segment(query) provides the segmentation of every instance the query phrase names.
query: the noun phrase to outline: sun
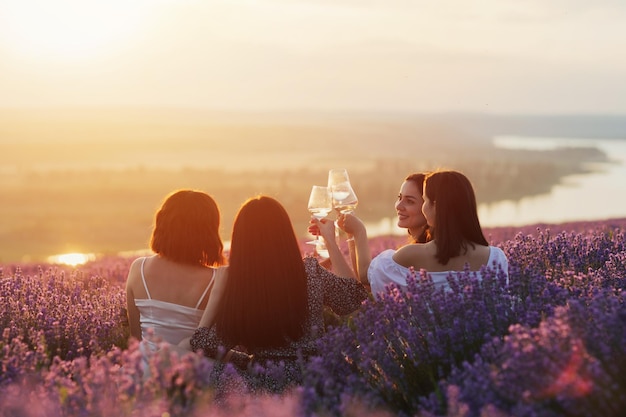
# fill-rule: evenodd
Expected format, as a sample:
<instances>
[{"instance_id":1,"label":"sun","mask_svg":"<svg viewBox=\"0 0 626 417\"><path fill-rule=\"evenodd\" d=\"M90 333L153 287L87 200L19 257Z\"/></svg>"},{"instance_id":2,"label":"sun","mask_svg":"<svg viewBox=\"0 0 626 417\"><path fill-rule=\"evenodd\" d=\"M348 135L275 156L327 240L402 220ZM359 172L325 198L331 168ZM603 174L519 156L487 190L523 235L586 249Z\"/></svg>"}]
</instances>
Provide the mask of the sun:
<instances>
[{"instance_id":1,"label":"sun","mask_svg":"<svg viewBox=\"0 0 626 417\"><path fill-rule=\"evenodd\" d=\"M102 54L114 47L123 45L123 41L137 31L142 19L141 6L147 4L141 1L125 0L5 0L0 2L0 36L4 37L4 42L21 54L50 59L83 59Z\"/></svg>"}]
</instances>

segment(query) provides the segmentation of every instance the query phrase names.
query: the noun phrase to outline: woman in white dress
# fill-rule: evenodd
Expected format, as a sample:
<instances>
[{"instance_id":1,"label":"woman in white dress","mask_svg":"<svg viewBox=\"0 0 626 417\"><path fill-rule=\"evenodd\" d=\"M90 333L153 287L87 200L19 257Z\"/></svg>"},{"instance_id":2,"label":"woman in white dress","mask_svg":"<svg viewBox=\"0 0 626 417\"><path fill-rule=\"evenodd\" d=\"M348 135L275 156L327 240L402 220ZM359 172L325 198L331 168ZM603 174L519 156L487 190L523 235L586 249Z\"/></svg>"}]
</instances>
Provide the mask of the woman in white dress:
<instances>
[{"instance_id":1,"label":"woman in white dress","mask_svg":"<svg viewBox=\"0 0 626 417\"><path fill-rule=\"evenodd\" d=\"M408 238L407 243L426 243L430 238L429 227L422 211L423 200L422 195L423 185L426 174L419 172L408 175L402 183L394 206L397 214L397 226L407 230ZM355 274L364 285L369 286L367 274L372 258L366 228L362 221L352 214L338 216L338 226L348 234L348 245ZM318 235L324 226L325 220L319 221L312 217L309 233ZM330 257L331 264L335 265L339 263L343 264L344 260L338 251L331 252ZM326 239L330 244L335 243L330 239Z\"/></svg>"},{"instance_id":2,"label":"woman in white dress","mask_svg":"<svg viewBox=\"0 0 626 417\"><path fill-rule=\"evenodd\" d=\"M341 216L338 223L341 228L354 236L358 276L362 281L367 280L375 297L385 290L389 284L396 284L401 288L406 286L406 279L412 266L416 272L422 269L427 271L437 287L448 287L447 278L451 272L464 271L466 266L477 274L478 278L482 278L481 267L501 268L508 277L508 261L503 251L499 248L489 245L483 234L478 217L475 195L471 183L465 175L456 171L436 171L426 175L423 187L421 211L428 225L429 242L423 243L415 243L406 245L396 250L385 250L372 259L368 259L367 237L363 223L352 215Z\"/></svg>"},{"instance_id":3,"label":"woman in white dress","mask_svg":"<svg viewBox=\"0 0 626 417\"><path fill-rule=\"evenodd\" d=\"M220 220L220 211L213 198L204 192L192 190L178 190L168 196L156 214L150 246L155 255L136 259L131 265L126 282L127 309L130 328L130 336L142 341L141 348L144 353L157 351L161 342L174 346L184 339L191 336L196 329L207 303L216 273L225 262L223 254L223 243L219 234Z\"/></svg>"}]
</instances>

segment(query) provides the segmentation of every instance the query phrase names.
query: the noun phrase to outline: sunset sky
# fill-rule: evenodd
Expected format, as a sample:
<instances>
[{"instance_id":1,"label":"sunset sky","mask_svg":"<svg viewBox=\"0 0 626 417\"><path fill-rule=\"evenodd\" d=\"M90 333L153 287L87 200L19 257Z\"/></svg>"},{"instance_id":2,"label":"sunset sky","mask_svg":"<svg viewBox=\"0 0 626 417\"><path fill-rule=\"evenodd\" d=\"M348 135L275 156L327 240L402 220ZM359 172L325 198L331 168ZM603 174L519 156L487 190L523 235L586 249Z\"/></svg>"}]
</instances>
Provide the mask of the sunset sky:
<instances>
[{"instance_id":1,"label":"sunset sky","mask_svg":"<svg viewBox=\"0 0 626 417\"><path fill-rule=\"evenodd\" d=\"M157 106L242 110L323 109L430 111L469 111L503 113L569 113L573 112L626 113L626 2L619 0L305 0L41 0L0 0L0 107L95 106Z\"/></svg>"}]
</instances>

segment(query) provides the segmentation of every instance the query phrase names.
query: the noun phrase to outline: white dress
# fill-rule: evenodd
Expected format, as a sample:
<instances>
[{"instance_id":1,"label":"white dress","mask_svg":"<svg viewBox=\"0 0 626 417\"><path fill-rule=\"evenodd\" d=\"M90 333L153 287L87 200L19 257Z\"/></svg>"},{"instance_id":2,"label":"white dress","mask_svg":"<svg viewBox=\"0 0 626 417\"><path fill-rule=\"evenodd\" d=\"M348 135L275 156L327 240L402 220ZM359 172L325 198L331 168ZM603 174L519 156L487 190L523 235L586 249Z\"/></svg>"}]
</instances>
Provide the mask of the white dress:
<instances>
[{"instance_id":1,"label":"white dress","mask_svg":"<svg viewBox=\"0 0 626 417\"><path fill-rule=\"evenodd\" d=\"M142 333L142 344L153 352L157 350L160 343L166 342L172 345L176 345L184 339L192 336L194 332L197 328L204 311L198 308L213 284L215 274L215 270L209 283L200 297L194 308L189 307L159 300L152 299L144 275L144 263L146 258L144 258L141 264L141 276L148 299L135 299L135 303L140 313L140 321Z\"/></svg>"},{"instance_id":2,"label":"white dress","mask_svg":"<svg viewBox=\"0 0 626 417\"><path fill-rule=\"evenodd\" d=\"M372 259L367 274L373 295L378 299L378 294L385 291L387 286L393 283L401 287L406 287L407 283L406 280L410 269L397 263L393 259L395 250L389 249L382 252ZM490 246L490 252L487 266L493 268L501 267L508 277L508 260L502 250L498 247ZM428 272L436 288L442 287L449 289L447 278L452 272L459 272L457 271L440 271L438 272ZM482 280L481 271L476 271L477 277Z\"/></svg>"}]
</instances>

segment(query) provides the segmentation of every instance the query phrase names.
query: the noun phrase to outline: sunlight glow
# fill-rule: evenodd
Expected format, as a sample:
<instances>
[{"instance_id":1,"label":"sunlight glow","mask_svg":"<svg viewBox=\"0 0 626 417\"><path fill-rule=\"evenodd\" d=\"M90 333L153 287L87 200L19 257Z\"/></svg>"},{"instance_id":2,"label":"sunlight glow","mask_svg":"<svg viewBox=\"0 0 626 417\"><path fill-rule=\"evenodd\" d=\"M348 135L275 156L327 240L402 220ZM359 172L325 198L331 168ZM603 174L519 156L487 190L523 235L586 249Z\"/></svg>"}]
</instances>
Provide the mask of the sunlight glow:
<instances>
[{"instance_id":1,"label":"sunlight glow","mask_svg":"<svg viewBox=\"0 0 626 417\"><path fill-rule=\"evenodd\" d=\"M61 254L48 257L48 261L49 263L69 265L70 266L75 266L84 264L95 259L95 254L75 253L67 253L65 254Z\"/></svg>"},{"instance_id":2,"label":"sunlight glow","mask_svg":"<svg viewBox=\"0 0 626 417\"><path fill-rule=\"evenodd\" d=\"M138 2L115 0L103 1L81 0L64 0L50 1L25 0L4 3L0 21L8 35L11 46L23 54L32 56L64 60L69 58L80 59L101 54L116 45L122 45L122 41L138 29L142 2Z\"/></svg>"}]
</instances>

